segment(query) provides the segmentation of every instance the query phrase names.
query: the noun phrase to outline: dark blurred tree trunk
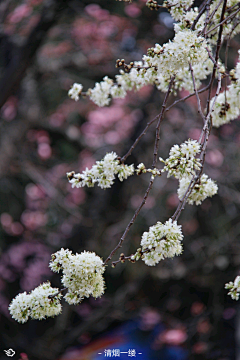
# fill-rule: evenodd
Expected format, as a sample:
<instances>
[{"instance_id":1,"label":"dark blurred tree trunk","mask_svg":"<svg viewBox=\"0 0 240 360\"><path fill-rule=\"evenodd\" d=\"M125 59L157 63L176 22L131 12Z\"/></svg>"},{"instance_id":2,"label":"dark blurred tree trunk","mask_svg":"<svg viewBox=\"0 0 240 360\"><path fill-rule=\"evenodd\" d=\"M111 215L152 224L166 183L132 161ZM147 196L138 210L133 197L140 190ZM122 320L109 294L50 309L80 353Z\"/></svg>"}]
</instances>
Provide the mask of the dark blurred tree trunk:
<instances>
[{"instance_id":1,"label":"dark blurred tree trunk","mask_svg":"<svg viewBox=\"0 0 240 360\"><path fill-rule=\"evenodd\" d=\"M16 45L12 40L11 37L1 36L0 43L4 50L2 56L4 56L6 61L5 62L6 66L3 72L3 76L0 80L0 109L12 93L16 92L27 69L31 64L38 49L45 38L45 36L49 29L55 24L63 10L65 10L68 6L69 1L59 0L47 0L44 5L40 19L37 25L31 32L28 38L24 44L20 46Z\"/></svg>"}]
</instances>

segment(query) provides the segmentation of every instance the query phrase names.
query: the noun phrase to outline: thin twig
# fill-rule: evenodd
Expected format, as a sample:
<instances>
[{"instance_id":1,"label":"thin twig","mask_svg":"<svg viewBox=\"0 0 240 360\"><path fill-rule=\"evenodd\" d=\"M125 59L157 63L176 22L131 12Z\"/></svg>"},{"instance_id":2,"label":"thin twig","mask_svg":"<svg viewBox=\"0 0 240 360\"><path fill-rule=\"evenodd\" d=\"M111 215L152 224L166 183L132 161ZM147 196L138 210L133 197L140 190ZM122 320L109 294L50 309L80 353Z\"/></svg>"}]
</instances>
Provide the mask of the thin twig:
<instances>
[{"instance_id":1,"label":"thin twig","mask_svg":"<svg viewBox=\"0 0 240 360\"><path fill-rule=\"evenodd\" d=\"M216 64L214 64L213 70L211 78L209 85L209 89L207 101L207 107L206 105L207 110L206 112L208 115L209 111L209 107L211 95L211 92L217 68L218 58L219 60L219 55L222 43L222 39L223 25L220 25L220 27L218 35L217 46L216 50L215 59ZM226 10L227 0L224 0L224 1L221 14L220 23L221 23L224 18L224 15Z\"/></svg>"},{"instance_id":2,"label":"thin twig","mask_svg":"<svg viewBox=\"0 0 240 360\"><path fill-rule=\"evenodd\" d=\"M176 101L167 108L166 109L165 113L166 112L170 110L170 109L179 103L184 101L195 95L195 92L192 93L186 96L181 99L176 100ZM202 93L208 90L209 89L209 85L206 86L206 87L198 91L198 94Z\"/></svg>"},{"instance_id":3,"label":"thin twig","mask_svg":"<svg viewBox=\"0 0 240 360\"><path fill-rule=\"evenodd\" d=\"M205 11L206 7L210 4L212 0L207 0L204 5L200 11L198 15L195 19L190 29L193 30L194 30L196 25L200 18L203 14Z\"/></svg>"},{"instance_id":4,"label":"thin twig","mask_svg":"<svg viewBox=\"0 0 240 360\"><path fill-rule=\"evenodd\" d=\"M157 161L157 156L159 144L160 136L160 126L164 116L164 114L166 110L166 104L169 96L171 92L172 87L175 77L176 76L173 76L170 81L167 93L166 93L165 97L159 117L158 122L156 128L156 135L155 139L154 150L152 166L153 170L155 168Z\"/></svg>"},{"instance_id":5,"label":"thin twig","mask_svg":"<svg viewBox=\"0 0 240 360\"><path fill-rule=\"evenodd\" d=\"M121 162L124 163L128 156L130 156L133 150L136 146L140 140L146 133L148 129L151 125L153 123L158 119L159 115L159 113L155 118L148 122L146 126L142 132L135 141L126 154L121 158Z\"/></svg>"},{"instance_id":6,"label":"thin twig","mask_svg":"<svg viewBox=\"0 0 240 360\"><path fill-rule=\"evenodd\" d=\"M205 25L203 29L200 33L200 35L204 34L204 36L206 36L206 32L205 34L206 28L207 26L211 25L210 23L213 17L223 1L224 0L220 0L216 7L215 8L212 12L208 19L208 22L206 18L206 20Z\"/></svg>"},{"instance_id":7,"label":"thin twig","mask_svg":"<svg viewBox=\"0 0 240 360\"><path fill-rule=\"evenodd\" d=\"M193 70L191 63L189 63L189 66L191 73L193 83L194 91L196 95L198 106L198 111L200 114L203 120L203 122L205 121L205 117L202 111L200 98L199 97L198 92L196 88L196 84L194 75Z\"/></svg>"},{"instance_id":8,"label":"thin twig","mask_svg":"<svg viewBox=\"0 0 240 360\"><path fill-rule=\"evenodd\" d=\"M146 202L146 200L151 190L153 185L154 179L151 179L149 183L148 187L146 191L143 199L141 203L135 212L131 220L128 224L118 244L117 245L111 252L107 258L104 262L103 265L106 265L111 259L118 249L122 247L122 244L125 239L127 234L134 223L143 206Z\"/></svg>"},{"instance_id":9,"label":"thin twig","mask_svg":"<svg viewBox=\"0 0 240 360\"><path fill-rule=\"evenodd\" d=\"M200 154L200 158L201 168L197 175L193 175L193 176L186 191L184 195L180 201L178 206L175 212L172 217L172 220L176 221L179 217L184 208L188 198L190 195L195 185L199 180L202 174L204 162L205 162L205 157L207 145L211 129L211 123L210 121L210 126L208 125L212 111L213 111L216 100L221 88L221 75L219 72L218 79L218 85L216 93L210 110L207 116L206 117L201 136L200 137L198 142L200 145L202 140L202 136L205 132L205 136L204 141L202 145L202 149Z\"/></svg>"},{"instance_id":10,"label":"thin twig","mask_svg":"<svg viewBox=\"0 0 240 360\"><path fill-rule=\"evenodd\" d=\"M124 241L131 227L134 223L137 217L145 203L150 191L151 191L153 185L154 179L151 178L143 199L141 203L135 212L131 220L128 224L118 244L117 245L111 252L107 258L104 262L105 266L111 259L119 248L121 248ZM174 80L174 76L172 78L169 85L168 90L165 96L160 114L158 116L158 122L156 128L156 134L154 147L154 151L152 167L153 168L155 167L157 160L157 154L160 137L159 135L160 131L160 126L164 116L164 114L166 110L166 104L169 97Z\"/></svg>"}]
</instances>

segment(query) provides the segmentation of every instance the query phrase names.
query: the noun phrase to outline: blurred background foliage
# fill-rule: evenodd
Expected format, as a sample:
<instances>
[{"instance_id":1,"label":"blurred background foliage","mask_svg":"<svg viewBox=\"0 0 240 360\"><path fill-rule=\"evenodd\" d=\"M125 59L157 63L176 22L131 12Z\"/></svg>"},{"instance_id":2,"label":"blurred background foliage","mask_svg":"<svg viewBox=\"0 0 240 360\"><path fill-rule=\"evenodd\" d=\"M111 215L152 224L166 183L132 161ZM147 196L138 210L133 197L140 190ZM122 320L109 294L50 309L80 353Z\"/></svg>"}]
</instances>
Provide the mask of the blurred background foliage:
<instances>
[{"instance_id":1,"label":"blurred background foliage","mask_svg":"<svg viewBox=\"0 0 240 360\"><path fill-rule=\"evenodd\" d=\"M63 314L57 318L19 324L12 320L8 312L8 304L17 293L31 290L40 283L49 279L54 286L60 286L59 277L51 273L48 267L51 254L62 247L78 252L85 250L94 251L105 259L116 245L144 194L150 175L135 176L122 183L117 181L111 189L104 191L98 188L84 189L72 189L66 178L66 171L81 171L112 150L123 156L146 124L160 111L163 95L149 85L137 93L131 92L126 99L114 101L108 108L98 108L86 98L78 102L68 99L67 92L74 81L82 83L86 89L106 75L113 77L117 72L115 60L123 57L127 62L140 59L147 49L157 42L162 44L173 37L173 23L169 13L149 11L142 0L128 4L111 0L91 1L69 0L27 0L23 1L5 0L0 3L1 30L0 35L0 222L0 323L1 328L0 359L6 359L3 349L13 348L20 359L92 359L81 351L105 334L107 339L120 331L127 334L133 328L137 338L134 344L148 348L144 359L240 359L238 346L240 325L239 306L227 296L223 285L238 275L240 263L239 226L240 214L240 151L240 125L238 120L212 131L206 158L205 172L219 184L219 194L213 198L205 200L201 206L187 206L179 219L184 235L184 255L172 260L165 260L153 268L137 263L118 264L114 270L109 265L106 274L106 293L100 300L88 299L78 306L63 305ZM164 222L173 214L178 202L176 181L163 176L156 180L147 202L124 243L122 250L127 256L139 246L141 234L158 221ZM202 125L195 99L191 98L185 103L181 103L168 112L162 125L159 155L166 158L172 145L190 138L197 139ZM127 162L151 166L155 133L153 124ZM230 42L228 66L233 67L236 63L239 37ZM187 92L181 91L177 97L184 97Z\"/></svg>"}]
</instances>

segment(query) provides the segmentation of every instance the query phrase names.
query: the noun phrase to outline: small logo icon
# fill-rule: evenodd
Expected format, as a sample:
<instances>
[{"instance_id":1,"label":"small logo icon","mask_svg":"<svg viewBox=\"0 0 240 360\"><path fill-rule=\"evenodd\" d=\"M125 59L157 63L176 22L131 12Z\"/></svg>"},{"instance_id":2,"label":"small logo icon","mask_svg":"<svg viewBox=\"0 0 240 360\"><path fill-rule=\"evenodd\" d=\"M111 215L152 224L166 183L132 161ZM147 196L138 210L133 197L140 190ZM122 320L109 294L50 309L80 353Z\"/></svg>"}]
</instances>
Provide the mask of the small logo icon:
<instances>
[{"instance_id":1,"label":"small logo icon","mask_svg":"<svg viewBox=\"0 0 240 360\"><path fill-rule=\"evenodd\" d=\"M11 348L7 350L4 350L4 351L8 357L13 357L15 355L15 351Z\"/></svg>"}]
</instances>

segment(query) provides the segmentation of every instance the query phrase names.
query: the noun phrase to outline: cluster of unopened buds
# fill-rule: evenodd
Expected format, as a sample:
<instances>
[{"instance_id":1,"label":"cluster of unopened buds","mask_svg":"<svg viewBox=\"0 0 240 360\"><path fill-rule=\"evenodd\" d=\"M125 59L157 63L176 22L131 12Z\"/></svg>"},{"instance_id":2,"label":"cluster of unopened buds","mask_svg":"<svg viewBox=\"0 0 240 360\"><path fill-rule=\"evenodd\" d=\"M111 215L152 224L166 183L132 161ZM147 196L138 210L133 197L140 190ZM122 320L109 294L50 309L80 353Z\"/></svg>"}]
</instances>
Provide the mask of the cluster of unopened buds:
<instances>
[{"instance_id":1,"label":"cluster of unopened buds","mask_svg":"<svg viewBox=\"0 0 240 360\"><path fill-rule=\"evenodd\" d=\"M130 71L134 66L134 62L130 62L129 64L126 64L124 59L120 59L116 60L116 68L124 67L123 68L125 73L129 73Z\"/></svg>"},{"instance_id":2,"label":"cluster of unopened buds","mask_svg":"<svg viewBox=\"0 0 240 360\"><path fill-rule=\"evenodd\" d=\"M136 171L135 169L137 175L139 175L143 173L151 173L152 175L151 179L152 178L153 179L157 176L161 176L161 172L163 172L159 169L155 168L151 169L147 169L143 163L140 163L137 167Z\"/></svg>"},{"instance_id":3,"label":"cluster of unopened buds","mask_svg":"<svg viewBox=\"0 0 240 360\"><path fill-rule=\"evenodd\" d=\"M151 10L158 10L159 6L160 7L158 3L156 2L158 1L153 0L149 0L146 2L146 6Z\"/></svg>"}]
</instances>

